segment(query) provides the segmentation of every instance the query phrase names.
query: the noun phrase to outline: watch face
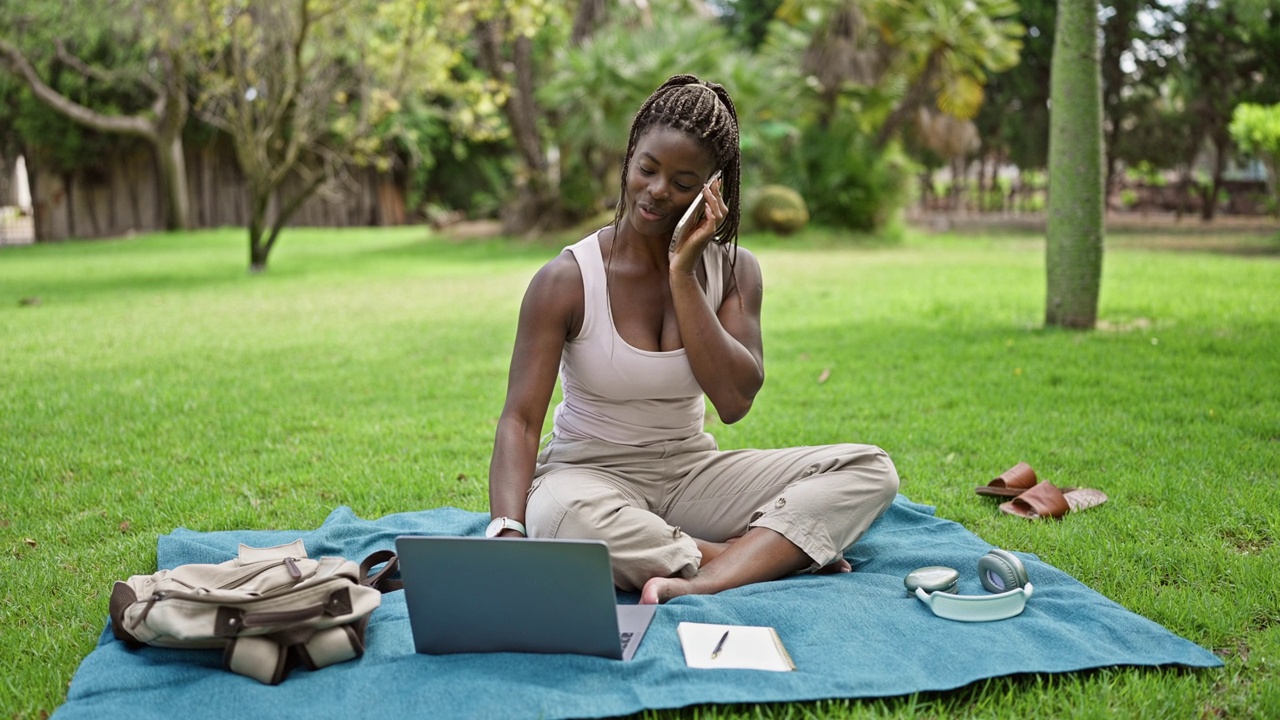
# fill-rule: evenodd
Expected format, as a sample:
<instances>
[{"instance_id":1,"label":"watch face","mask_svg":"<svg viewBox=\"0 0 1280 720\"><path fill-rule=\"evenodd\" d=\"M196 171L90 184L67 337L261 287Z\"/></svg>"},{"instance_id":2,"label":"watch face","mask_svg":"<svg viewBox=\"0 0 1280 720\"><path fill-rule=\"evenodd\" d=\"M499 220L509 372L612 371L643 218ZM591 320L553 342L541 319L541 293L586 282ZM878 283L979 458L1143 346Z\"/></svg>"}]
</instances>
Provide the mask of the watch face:
<instances>
[{"instance_id":1,"label":"watch face","mask_svg":"<svg viewBox=\"0 0 1280 720\"><path fill-rule=\"evenodd\" d=\"M485 532L486 537L494 537L504 529L504 518L498 518L491 521L488 525Z\"/></svg>"}]
</instances>

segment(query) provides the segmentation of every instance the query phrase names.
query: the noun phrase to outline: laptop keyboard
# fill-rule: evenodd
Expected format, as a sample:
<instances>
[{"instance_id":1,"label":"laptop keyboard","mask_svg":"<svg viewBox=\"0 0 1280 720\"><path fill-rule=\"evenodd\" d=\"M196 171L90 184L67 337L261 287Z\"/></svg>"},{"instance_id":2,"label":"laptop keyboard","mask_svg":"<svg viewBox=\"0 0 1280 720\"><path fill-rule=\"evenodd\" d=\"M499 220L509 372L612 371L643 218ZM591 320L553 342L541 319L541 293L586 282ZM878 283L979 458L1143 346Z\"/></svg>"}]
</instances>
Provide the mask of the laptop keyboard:
<instances>
[{"instance_id":1,"label":"laptop keyboard","mask_svg":"<svg viewBox=\"0 0 1280 720\"><path fill-rule=\"evenodd\" d=\"M634 633L628 632L621 632L620 635L621 648L625 651L629 644L632 639Z\"/></svg>"}]
</instances>

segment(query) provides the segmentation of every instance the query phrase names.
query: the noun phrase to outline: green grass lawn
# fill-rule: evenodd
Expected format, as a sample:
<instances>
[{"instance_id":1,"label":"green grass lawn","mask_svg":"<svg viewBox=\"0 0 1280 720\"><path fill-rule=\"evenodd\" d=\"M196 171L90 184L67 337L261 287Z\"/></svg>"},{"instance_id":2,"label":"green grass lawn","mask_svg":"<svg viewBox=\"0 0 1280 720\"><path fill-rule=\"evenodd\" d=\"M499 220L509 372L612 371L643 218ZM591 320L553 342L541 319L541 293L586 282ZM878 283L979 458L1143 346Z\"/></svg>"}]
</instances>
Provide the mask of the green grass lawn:
<instances>
[{"instance_id":1,"label":"green grass lawn","mask_svg":"<svg viewBox=\"0 0 1280 720\"><path fill-rule=\"evenodd\" d=\"M1131 669L993 679L954 692L886 699L652 713L652 717L1075 716L1111 717L1280 717L1280 294L1280 261L1269 238L1247 237L1248 254L1222 253L1233 241L1116 236L1106 256L1098 331L1083 333L1043 330L1043 243L1029 235L908 236L899 244L856 244L817 232L789 240L747 236L764 266L767 382L750 416L735 426L710 425L725 448L858 441L880 444L895 458L905 494L999 546L1036 554L1121 604L1218 653L1223 670ZM287 232L264 276L248 276L245 234L237 230L0 249L0 715L40 718L63 702L69 679L103 630L112 581L155 569L156 537L181 526L197 530L313 528L340 504L365 517L445 505L485 511L488 454L503 395L516 314L525 283L557 247L504 241L449 242L418 228ZM1021 459L1054 483L1102 488L1111 502L1059 522L1032 523L1004 515L972 489Z\"/></svg>"}]
</instances>

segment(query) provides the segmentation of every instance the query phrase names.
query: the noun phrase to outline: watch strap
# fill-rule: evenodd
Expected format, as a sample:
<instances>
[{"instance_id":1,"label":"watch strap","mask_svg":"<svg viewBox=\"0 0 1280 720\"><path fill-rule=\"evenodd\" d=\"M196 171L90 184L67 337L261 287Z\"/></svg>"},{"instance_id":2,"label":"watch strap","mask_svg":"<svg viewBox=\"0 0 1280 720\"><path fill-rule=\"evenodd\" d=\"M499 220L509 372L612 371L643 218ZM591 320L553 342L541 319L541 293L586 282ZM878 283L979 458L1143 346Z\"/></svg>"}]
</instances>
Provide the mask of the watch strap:
<instances>
[{"instance_id":1,"label":"watch strap","mask_svg":"<svg viewBox=\"0 0 1280 720\"><path fill-rule=\"evenodd\" d=\"M508 517L500 517L492 520L487 529L486 535L490 537L495 537L505 530L512 529L527 537L528 535L525 525L519 521Z\"/></svg>"}]
</instances>

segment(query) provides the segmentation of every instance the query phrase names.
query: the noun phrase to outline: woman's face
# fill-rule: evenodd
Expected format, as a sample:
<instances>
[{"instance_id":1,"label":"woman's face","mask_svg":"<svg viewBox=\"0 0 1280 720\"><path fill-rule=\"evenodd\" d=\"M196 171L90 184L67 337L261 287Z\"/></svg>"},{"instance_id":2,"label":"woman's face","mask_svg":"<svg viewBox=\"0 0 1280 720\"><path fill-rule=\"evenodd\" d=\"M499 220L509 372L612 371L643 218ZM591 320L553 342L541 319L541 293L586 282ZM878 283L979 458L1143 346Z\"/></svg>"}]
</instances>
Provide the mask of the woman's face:
<instances>
[{"instance_id":1,"label":"woman's face","mask_svg":"<svg viewBox=\"0 0 1280 720\"><path fill-rule=\"evenodd\" d=\"M670 128L657 127L648 131L639 138L629 165L624 197L626 222L642 235L670 238L676 223L715 171L712 155L690 134Z\"/></svg>"}]
</instances>

